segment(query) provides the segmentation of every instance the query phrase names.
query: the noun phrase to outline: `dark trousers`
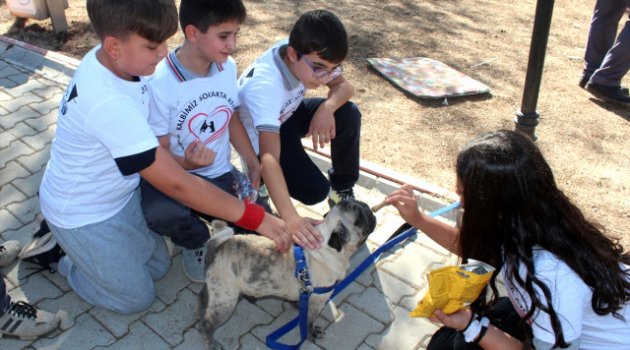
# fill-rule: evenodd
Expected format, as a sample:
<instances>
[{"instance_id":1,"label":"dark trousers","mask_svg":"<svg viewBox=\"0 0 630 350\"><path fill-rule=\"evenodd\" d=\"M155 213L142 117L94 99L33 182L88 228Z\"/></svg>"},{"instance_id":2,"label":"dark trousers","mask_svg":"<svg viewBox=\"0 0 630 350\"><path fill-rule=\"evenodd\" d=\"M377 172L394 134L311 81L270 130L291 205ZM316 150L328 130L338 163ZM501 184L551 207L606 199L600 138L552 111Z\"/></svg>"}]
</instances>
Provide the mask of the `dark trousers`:
<instances>
[{"instance_id":1,"label":"dark trousers","mask_svg":"<svg viewBox=\"0 0 630 350\"><path fill-rule=\"evenodd\" d=\"M592 83L608 86L619 86L623 77L630 68L630 20L626 20L618 36L617 31L619 22L624 15L629 4L628 0L597 0L595 6L588 37L585 54L585 66L583 76L590 77Z\"/></svg>"},{"instance_id":2,"label":"dark trousers","mask_svg":"<svg viewBox=\"0 0 630 350\"><path fill-rule=\"evenodd\" d=\"M195 211L172 199L158 190L149 183L144 180L141 181L142 206L145 219L149 228L160 235L170 237L173 243L187 249L196 249L204 245L209 238L209 230L204 221L199 218L201 217L211 222L214 218ZM229 193L234 195L233 182L234 178L232 173L229 172L218 177L211 179L202 178L210 182L216 186Z\"/></svg>"},{"instance_id":3,"label":"dark trousers","mask_svg":"<svg viewBox=\"0 0 630 350\"><path fill-rule=\"evenodd\" d=\"M519 332L519 327L520 317L514 308L510 300L506 297L501 297L487 316L491 322L492 325L508 333L514 337L523 340L523 336ZM444 326L437 331L432 337L427 347L427 350L482 350L480 346L474 343L466 343L463 334L455 329L449 328Z\"/></svg>"},{"instance_id":4,"label":"dark trousers","mask_svg":"<svg viewBox=\"0 0 630 350\"><path fill-rule=\"evenodd\" d=\"M6 309L9 307L11 298L10 297L7 293L4 279L1 275L0 278L0 316L4 315Z\"/></svg>"},{"instance_id":5,"label":"dark trousers","mask_svg":"<svg viewBox=\"0 0 630 350\"><path fill-rule=\"evenodd\" d=\"M288 188L291 197L307 205L312 205L323 201L329 193L331 187L335 190L351 189L359 177L359 158L361 114L355 103L347 102L334 113L336 130L336 135L331 144L332 168L328 171L330 182L313 162L302 146L301 140L307 133L312 119L317 109L325 99L319 98L306 98L291 117L282 124L280 131L281 146L280 163Z\"/></svg>"}]
</instances>

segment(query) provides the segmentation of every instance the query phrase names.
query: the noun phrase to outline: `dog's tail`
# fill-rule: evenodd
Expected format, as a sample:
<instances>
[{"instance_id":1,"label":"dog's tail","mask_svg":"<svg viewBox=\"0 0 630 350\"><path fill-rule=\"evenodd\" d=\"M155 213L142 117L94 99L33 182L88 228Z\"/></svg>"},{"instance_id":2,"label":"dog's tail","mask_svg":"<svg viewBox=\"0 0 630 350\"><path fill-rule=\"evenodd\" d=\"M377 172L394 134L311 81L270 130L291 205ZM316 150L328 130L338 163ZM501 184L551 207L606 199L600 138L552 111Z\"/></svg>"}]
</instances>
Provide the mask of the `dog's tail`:
<instances>
[{"instance_id":1,"label":"dog's tail","mask_svg":"<svg viewBox=\"0 0 630 350\"><path fill-rule=\"evenodd\" d=\"M210 252L210 250L214 250L234 235L234 230L230 227L223 221L219 220L212 220L212 229L213 233L210 239L208 248Z\"/></svg>"}]
</instances>

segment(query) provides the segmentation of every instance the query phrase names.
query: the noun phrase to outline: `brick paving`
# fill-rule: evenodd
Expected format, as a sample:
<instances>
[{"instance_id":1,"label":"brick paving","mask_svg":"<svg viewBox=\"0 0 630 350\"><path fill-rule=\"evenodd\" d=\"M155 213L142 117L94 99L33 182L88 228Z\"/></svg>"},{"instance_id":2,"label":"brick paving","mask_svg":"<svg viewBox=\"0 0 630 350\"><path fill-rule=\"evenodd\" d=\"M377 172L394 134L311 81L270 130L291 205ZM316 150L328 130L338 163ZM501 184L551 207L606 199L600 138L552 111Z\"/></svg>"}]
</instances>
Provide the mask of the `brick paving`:
<instances>
[{"instance_id":1,"label":"brick paving","mask_svg":"<svg viewBox=\"0 0 630 350\"><path fill-rule=\"evenodd\" d=\"M190 282L182 272L180 248L170 246L173 258L169 273L157 283L157 299L149 310L129 316L121 315L85 303L73 292L64 278L54 273L37 271L32 264L21 262L1 269L13 300L26 300L40 308L52 311L62 308L70 315L72 327L62 332L58 330L34 341L6 338L0 339L0 349L199 349L203 347L194 310L201 285ZM58 102L75 68L75 62L45 55L0 40L0 242L15 239L26 245L41 220L37 192L55 131ZM410 318L408 314L424 293L426 287L425 272L437 265L456 262L456 258L420 234L386 253L333 300L316 322L326 333L324 338L306 342L301 349L424 349L431 335L438 328L427 320ZM291 303L269 298L250 302L242 299L230 320L217 331L216 338L226 349L267 349L264 342L267 335L296 316L296 308ZM385 241L403 222L393 208L385 208L377 213L378 225L366 244L352 259L354 267ZM355 195L372 206L379 202L398 185L370 174L362 173ZM328 208L326 203L313 206L298 205L299 213L321 218ZM420 203L430 211L444 204L423 196ZM299 337L295 330L280 341L293 344ZM330 165L326 158L313 154L313 158L324 169Z\"/></svg>"}]
</instances>

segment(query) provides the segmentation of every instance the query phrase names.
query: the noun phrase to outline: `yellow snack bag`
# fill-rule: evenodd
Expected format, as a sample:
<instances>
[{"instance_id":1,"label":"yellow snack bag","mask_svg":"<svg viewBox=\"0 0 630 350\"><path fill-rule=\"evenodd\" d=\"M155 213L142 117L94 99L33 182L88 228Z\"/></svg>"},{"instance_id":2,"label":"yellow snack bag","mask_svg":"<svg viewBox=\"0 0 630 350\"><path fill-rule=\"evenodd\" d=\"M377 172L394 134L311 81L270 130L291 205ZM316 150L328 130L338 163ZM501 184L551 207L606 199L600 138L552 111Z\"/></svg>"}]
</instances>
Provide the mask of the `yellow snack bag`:
<instances>
[{"instance_id":1,"label":"yellow snack bag","mask_svg":"<svg viewBox=\"0 0 630 350\"><path fill-rule=\"evenodd\" d=\"M433 270L427 274L428 280L428 290L424 297L419 301L416 307L409 315L412 317L428 317L432 315L435 310L441 310L447 314L453 313L465 307L477 299L483 289L487 284L491 277L495 269L491 266L485 263L475 260L469 259L469 263L464 265L456 266L448 266Z\"/></svg>"}]
</instances>

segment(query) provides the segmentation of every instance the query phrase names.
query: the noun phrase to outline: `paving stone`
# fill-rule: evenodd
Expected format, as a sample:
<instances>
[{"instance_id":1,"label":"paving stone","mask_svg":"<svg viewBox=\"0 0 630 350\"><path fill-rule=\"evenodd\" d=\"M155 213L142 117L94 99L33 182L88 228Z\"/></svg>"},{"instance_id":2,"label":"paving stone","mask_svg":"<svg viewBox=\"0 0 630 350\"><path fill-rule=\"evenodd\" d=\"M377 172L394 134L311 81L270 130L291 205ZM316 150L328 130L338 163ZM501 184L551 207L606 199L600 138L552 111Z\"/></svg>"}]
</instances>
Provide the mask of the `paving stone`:
<instances>
[{"instance_id":1,"label":"paving stone","mask_svg":"<svg viewBox=\"0 0 630 350\"><path fill-rule=\"evenodd\" d=\"M422 288L426 281L423 271L433 262L445 262L447 257L436 253L417 244L406 244L403 253L397 255L392 259L384 259L379 266L379 269L386 271L406 282L418 288Z\"/></svg>"},{"instance_id":2,"label":"paving stone","mask_svg":"<svg viewBox=\"0 0 630 350\"><path fill-rule=\"evenodd\" d=\"M36 220L26 225L22 225L18 228L5 231L1 234L4 240L18 240L23 247L26 244L32 239L32 235L39 227L39 220ZM27 268L36 266L26 262L21 262L21 264L24 264L26 269ZM4 222L0 221L4 226Z\"/></svg>"},{"instance_id":3,"label":"paving stone","mask_svg":"<svg viewBox=\"0 0 630 350\"><path fill-rule=\"evenodd\" d=\"M105 327L110 332L116 337L119 338L126 334L129 330L130 325L148 314L157 313L163 311L166 307L161 301L156 300L148 310L130 315L126 315L118 313L99 307L92 308L89 313Z\"/></svg>"},{"instance_id":4,"label":"paving stone","mask_svg":"<svg viewBox=\"0 0 630 350\"><path fill-rule=\"evenodd\" d=\"M196 328L191 328L184 333L184 341L172 349L175 350L181 350L200 349L204 349L205 345L203 337Z\"/></svg>"},{"instance_id":5,"label":"paving stone","mask_svg":"<svg viewBox=\"0 0 630 350\"><path fill-rule=\"evenodd\" d=\"M5 129L9 129L13 128L16 124L30 118L35 118L39 116L39 114L28 106L24 106L20 105L16 107L17 111L12 110L7 107L8 103L14 101L12 100L8 102L3 102L2 109L2 118L0 118L0 126Z\"/></svg>"},{"instance_id":6,"label":"paving stone","mask_svg":"<svg viewBox=\"0 0 630 350\"><path fill-rule=\"evenodd\" d=\"M185 288L187 285L192 283L186 276L183 270L181 253L172 259L171 265L165 276L156 282L156 293L158 298L163 302L168 305L172 304L177 298L178 293Z\"/></svg>"},{"instance_id":7,"label":"paving stone","mask_svg":"<svg viewBox=\"0 0 630 350\"><path fill-rule=\"evenodd\" d=\"M16 140L16 136L10 130L6 131L2 131L0 134L0 151L7 147L15 140Z\"/></svg>"},{"instance_id":8,"label":"paving stone","mask_svg":"<svg viewBox=\"0 0 630 350\"><path fill-rule=\"evenodd\" d=\"M63 94L64 90L59 84L55 82L51 82L46 79L39 80L44 86L41 88L31 90L31 92L39 96L45 100L51 100L55 101L55 99L58 104Z\"/></svg>"},{"instance_id":9,"label":"paving stone","mask_svg":"<svg viewBox=\"0 0 630 350\"><path fill-rule=\"evenodd\" d=\"M92 349L97 346L109 346L117 340L110 333L88 314L83 314L77 318L74 326L52 338L41 338L33 344L36 349Z\"/></svg>"},{"instance_id":10,"label":"paving stone","mask_svg":"<svg viewBox=\"0 0 630 350\"><path fill-rule=\"evenodd\" d=\"M6 207L14 216L24 224L34 221L36 215L40 213L39 199L35 197L32 197L24 201L18 203L14 203L7 206Z\"/></svg>"},{"instance_id":11,"label":"paving stone","mask_svg":"<svg viewBox=\"0 0 630 350\"><path fill-rule=\"evenodd\" d=\"M55 99L51 98L49 99L44 99L43 101L35 103L31 103L29 106L34 110L39 113L43 115L53 112L57 115L57 110L59 106L59 99ZM59 98L61 98L61 94L58 94Z\"/></svg>"},{"instance_id":12,"label":"paving stone","mask_svg":"<svg viewBox=\"0 0 630 350\"><path fill-rule=\"evenodd\" d=\"M42 170L32 175L26 177L13 180L11 184L13 185L26 195L29 197L35 196L39 190L39 187L44 173L43 168Z\"/></svg>"},{"instance_id":13,"label":"paving stone","mask_svg":"<svg viewBox=\"0 0 630 350\"><path fill-rule=\"evenodd\" d=\"M359 310L384 324L390 323L393 319L391 311L395 305L384 296L381 291L373 287L365 289L365 291L359 294L354 294L348 298L348 302Z\"/></svg>"},{"instance_id":14,"label":"paving stone","mask_svg":"<svg viewBox=\"0 0 630 350\"><path fill-rule=\"evenodd\" d=\"M0 223L1 221L2 225L0 228L0 234L4 234L5 231L17 229L23 225L20 221L7 210L5 209L0 209Z\"/></svg>"},{"instance_id":15,"label":"paving stone","mask_svg":"<svg viewBox=\"0 0 630 350\"><path fill-rule=\"evenodd\" d=\"M176 345L183 341L183 331L193 325L197 320L197 314L194 312L197 301L197 296L187 289L183 289L178 295L177 301L176 301L161 312L146 315L144 318L146 324L163 338L171 345Z\"/></svg>"},{"instance_id":16,"label":"paving stone","mask_svg":"<svg viewBox=\"0 0 630 350\"><path fill-rule=\"evenodd\" d=\"M214 335L215 341L219 343L226 349L234 349L238 348L240 338L247 333L250 332L255 335L259 326L271 323L272 317L260 308L253 304L243 299L238 304L235 310L228 321L216 330Z\"/></svg>"},{"instance_id":17,"label":"paving stone","mask_svg":"<svg viewBox=\"0 0 630 350\"><path fill-rule=\"evenodd\" d=\"M16 188L10 184L0 187L0 207L5 207L9 204L16 202L22 201L26 199L26 196Z\"/></svg>"},{"instance_id":18,"label":"paving stone","mask_svg":"<svg viewBox=\"0 0 630 350\"><path fill-rule=\"evenodd\" d=\"M348 304L344 304L339 309L342 315L337 321L329 326L326 330L326 334L324 338L316 341L316 345L326 349L356 349L366 338L370 334L381 331L384 327L384 325L364 314L355 308Z\"/></svg>"},{"instance_id":19,"label":"paving stone","mask_svg":"<svg viewBox=\"0 0 630 350\"><path fill-rule=\"evenodd\" d=\"M36 130L31 127L24 122L19 122L11 129L7 131L17 138L20 138L24 136L30 136L34 135L38 133L38 130Z\"/></svg>"},{"instance_id":20,"label":"paving stone","mask_svg":"<svg viewBox=\"0 0 630 350\"><path fill-rule=\"evenodd\" d=\"M171 349L171 346L163 340L153 331L141 322L138 321L132 324L128 334L121 339L118 339L115 343L108 347L103 347L99 346L94 349L102 350L104 349L113 350L126 350L130 349L139 350L166 350Z\"/></svg>"},{"instance_id":21,"label":"paving stone","mask_svg":"<svg viewBox=\"0 0 630 350\"><path fill-rule=\"evenodd\" d=\"M271 315L275 317L282 313L285 309L283 305L286 303L288 303L276 298L263 298L255 300L255 303L257 306L264 310Z\"/></svg>"},{"instance_id":22,"label":"paving stone","mask_svg":"<svg viewBox=\"0 0 630 350\"><path fill-rule=\"evenodd\" d=\"M5 167L7 163L23 155L28 155L33 153L33 150L21 141L20 140L16 140L7 147L0 150L0 168Z\"/></svg>"},{"instance_id":23,"label":"paving stone","mask_svg":"<svg viewBox=\"0 0 630 350\"><path fill-rule=\"evenodd\" d=\"M31 136L22 137L23 141L33 148L37 150L43 149L47 144L50 144L55 135L56 125L50 125L47 129L43 131L39 134Z\"/></svg>"},{"instance_id":24,"label":"paving stone","mask_svg":"<svg viewBox=\"0 0 630 350\"><path fill-rule=\"evenodd\" d=\"M25 156L22 156L17 159L18 163L19 163L32 173L40 172L47 163L50 158L50 148L51 144L48 144L42 149Z\"/></svg>"},{"instance_id":25,"label":"paving stone","mask_svg":"<svg viewBox=\"0 0 630 350\"><path fill-rule=\"evenodd\" d=\"M3 102L3 107L10 112L13 113L20 110L33 103L37 103L42 101L42 98L30 92L25 92L23 95L17 96L13 99ZM39 113L29 107L30 113L30 117L33 117L32 113ZM19 115L23 118L25 113Z\"/></svg>"},{"instance_id":26,"label":"paving stone","mask_svg":"<svg viewBox=\"0 0 630 350\"><path fill-rule=\"evenodd\" d=\"M275 318L267 317L269 318L259 318L260 322L251 327L250 333L260 340L265 341L267 336L292 320L298 315L297 308L289 303L284 303L285 311ZM279 339L278 340L279 342L287 344L296 344L300 339L298 326ZM226 330L226 333L231 334L234 332L238 332L238 328L228 333ZM229 326L237 327L236 321L234 324ZM228 326L227 322L224 326ZM228 323L233 321L231 319ZM242 302L239 304L239 308Z\"/></svg>"},{"instance_id":27,"label":"paving stone","mask_svg":"<svg viewBox=\"0 0 630 350\"><path fill-rule=\"evenodd\" d=\"M55 299L46 299L37 305L42 309L54 313L61 309L67 312L71 326L75 326L78 318L87 311L95 307L85 302L74 292L69 293L66 293Z\"/></svg>"},{"instance_id":28,"label":"paving stone","mask_svg":"<svg viewBox=\"0 0 630 350\"><path fill-rule=\"evenodd\" d=\"M16 281L16 276L23 274L18 267L6 276L13 283L21 287L13 290L10 294L13 300L23 300L33 304L37 304L41 301L47 298L57 298L62 295L62 291L57 288L47 279L40 274L31 274L26 281L21 278Z\"/></svg>"},{"instance_id":29,"label":"paving stone","mask_svg":"<svg viewBox=\"0 0 630 350\"><path fill-rule=\"evenodd\" d=\"M50 126L56 123L58 115L57 109L53 109L42 114L35 115L31 118L25 120L24 122L39 132L47 130Z\"/></svg>"},{"instance_id":30,"label":"paving stone","mask_svg":"<svg viewBox=\"0 0 630 350\"><path fill-rule=\"evenodd\" d=\"M5 78L9 76L19 74L23 74L23 71L17 69L13 66L7 64L3 62L2 66L1 64L2 69L0 69L0 78Z\"/></svg>"},{"instance_id":31,"label":"paving stone","mask_svg":"<svg viewBox=\"0 0 630 350\"><path fill-rule=\"evenodd\" d=\"M11 88L16 86L19 85L19 84L11 80L6 77L2 77L4 78L0 78L0 86L7 88Z\"/></svg>"},{"instance_id":32,"label":"paving stone","mask_svg":"<svg viewBox=\"0 0 630 350\"><path fill-rule=\"evenodd\" d=\"M386 272L379 270L372 273L374 280L374 286L387 298L394 304L398 305L403 297L414 296L419 292L419 289L413 287Z\"/></svg>"},{"instance_id":33,"label":"paving stone","mask_svg":"<svg viewBox=\"0 0 630 350\"><path fill-rule=\"evenodd\" d=\"M18 76L18 79L23 79L25 75L27 77L27 81L24 83L11 88L5 89L7 93L15 98L18 98L26 94L31 94L32 90L46 88L48 87L39 81L35 79L28 79L28 75L24 73L16 73L8 76L7 77L12 80L16 76Z\"/></svg>"},{"instance_id":34,"label":"paving stone","mask_svg":"<svg viewBox=\"0 0 630 350\"><path fill-rule=\"evenodd\" d=\"M18 338L6 337L1 339L2 345L2 349L12 350L22 349L27 350L34 349L28 346L34 342L33 340L21 340Z\"/></svg>"},{"instance_id":35,"label":"paving stone","mask_svg":"<svg viewBox=\"0 0 630 350\"><path fill-rule=\"evenodd\" d=\"M371 335L367 338L366 343L374 348L379 350L400 349L415 349L420 343L422 335L426 332L431 332L431 334L437 330L435 326L425 318L411 318L408 314L408 310L397 308L393 311L395 320L382 334L376 335Z\"/></svg>"}]
</instances>

